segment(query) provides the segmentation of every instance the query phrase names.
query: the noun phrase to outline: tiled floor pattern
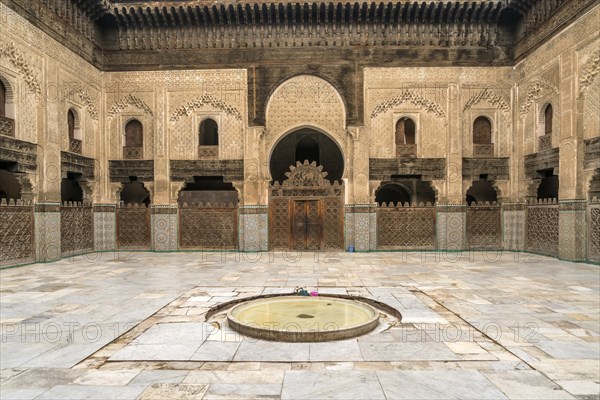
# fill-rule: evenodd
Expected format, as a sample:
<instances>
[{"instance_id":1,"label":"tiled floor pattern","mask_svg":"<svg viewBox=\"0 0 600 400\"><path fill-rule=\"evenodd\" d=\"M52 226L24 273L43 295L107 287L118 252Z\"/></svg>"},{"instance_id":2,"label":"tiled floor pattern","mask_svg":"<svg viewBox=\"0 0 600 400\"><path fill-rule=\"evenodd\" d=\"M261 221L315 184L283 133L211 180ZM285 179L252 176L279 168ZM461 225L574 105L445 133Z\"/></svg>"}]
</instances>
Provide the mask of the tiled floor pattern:
<instances>
[{"instance_id":1,"label":"tiled floor pattern","mask_svg":"<svg viewBox=\"0 0 600 400\"><path fill-rule=\"evenodd\" d=\"M267 253L243 255L234 253L120 254L103 253L46 264L39 264L0 271L0 320L2 331L0 347L0 399L326 399L409 399L462 398L485 399L591 399L600 397L599 266L563 262L549 258L519 254L454 253L298 254ZM325 293L358 295L379 300L396 308L404 315L400 325L383 324L370 335L333 343L275 343L245 338L229 330L219 317L206 323L205 315L210 307L238 298L264 294L288 292L301 285Z\"/></svg>"}]
</instances>

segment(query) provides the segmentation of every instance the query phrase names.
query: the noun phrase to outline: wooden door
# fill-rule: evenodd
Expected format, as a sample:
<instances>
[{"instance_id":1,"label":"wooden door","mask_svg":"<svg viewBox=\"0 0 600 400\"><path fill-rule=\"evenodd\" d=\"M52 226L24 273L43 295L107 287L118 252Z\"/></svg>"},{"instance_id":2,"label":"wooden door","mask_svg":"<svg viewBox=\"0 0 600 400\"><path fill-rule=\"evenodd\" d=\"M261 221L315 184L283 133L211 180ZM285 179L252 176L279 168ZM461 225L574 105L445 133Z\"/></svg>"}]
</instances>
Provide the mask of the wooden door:
<instances>
[{"instance_id":1,"label":"wooden door","mask_svg":"<svg viewBox=\"0 0 600 400\"><path fill-rule=\"evenodd\" d=\"M319 200L292 200L293 204L290 209L291 213L291 248L298 250L317 250L321 249L322 239L322 214Z\"/></svg>"}]
</instances>

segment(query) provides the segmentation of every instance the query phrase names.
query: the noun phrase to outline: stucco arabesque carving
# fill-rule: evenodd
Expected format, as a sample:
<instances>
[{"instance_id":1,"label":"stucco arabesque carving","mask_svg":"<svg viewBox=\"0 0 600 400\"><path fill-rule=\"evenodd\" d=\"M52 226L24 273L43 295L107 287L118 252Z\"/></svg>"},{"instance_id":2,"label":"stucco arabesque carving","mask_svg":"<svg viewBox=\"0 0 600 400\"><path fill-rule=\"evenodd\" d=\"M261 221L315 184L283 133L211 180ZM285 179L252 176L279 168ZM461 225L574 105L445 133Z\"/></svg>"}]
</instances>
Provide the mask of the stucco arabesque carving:
<instances>
[{"instance_id":1,"label":"stucco arabesque carving","mask_svg":"<svg viewBox=\"0 0 600 400\"><path fill-rule=\"evenodd\" d=\"M542 78L537 78L527 86L528 88L524 102L520 108L520 114L521 118L525 117L533 105L542 97L544 90L549 89L556 95L560 94L558 88L546 80Z\"/></svg>"},{"instance_id":2,"label":"stucco arabesque carving","mask_svg":"<svg viewBox=\"0 0 600 400\"><path fill-rule=\"evenodd\" d=\"M220 100L208 94L205 94L177 108L171 116L169 121L174 122L178 120L182 117L187 117L194 111L200 108L204 105L210 105L225 112L226 114L231 115L238 120L242 120L241 113L235 107L231 106Z\"/></svg>"},{"instance_id":3,"label":"stucco arabesque carving","mask_svg":"<svg viewBox=\"0 0 600 400\"><path fill-rule=\"evenodd\" d=\"M28 63L24 56L17 48L14 43L8 43L0 45L0 55L5 55L23 77L25 83L31 91L37 94L41 93L41 85L33 68Z\"/></svg>"},{"instance_id":4,"label":"stucco arabesque carving","mask_svg":"<svg viewBox=\"0 0 600 400\"><path fill-rule=\"evenodd\" d=\"M114 103L110 108L107 114L108 119L110 120L119 113L128 107L131 106L135 107L143 111L148 115L153 116L153 112L149 106L142 100L132 94L128 94L128 95Z\"/></svg>"},{"instance_id":5,"label":"stucco arabesque carving","mask_svg":"<svg viewBox=\"0 0 600 400\"><path fill-rule=\"evenodd\" d=\"M463 112L467 111L482 101L486 101L500 109L505 116L510 115L510 109L509 104L503 96L488 89L485 89L471 97L467 102L464 107Z\"/></svg>"},{"instance_id":6,"label":"stucco arabesque carving","mask_svg":"<svg viewBox=\"0 0 600 400\"><path fill-rule=\"evenodd\" d=\"M403 103L408 102L420 107L422 109L427 112L435 114L439 118L445 119L446 115L442 107L435 102L427 99L409 90L405 90L400 95L392 97L392 98L382 102L375 107L371 113L371 119L375 118L379 115L386 112L392 108Z\"/></svg>"},{"instance_id":7,"label":"stucco arabesque carving","mask_svg":"<svg viewBox=\"0 0 600 400\"><path fill-rule=\"evenodd\" d=\"M585 65L581 72L579 79L579 95L583 94L587 88L591 85L596 77L600 71L600 51L596 51L591 57L589 61Z\"/></svg>"},{"instance_id":8,"label":"stucco arabesque carving","mask_svg":"<svg viewBox=\"0 0 600 400\"><path fill-rule=\"evenodd\" d=\"M87 89L83 84L77 83L77 84L70 86L68 91L63 92L62 99L71 98L75 95L79 97L82 102L93 120L98 122L99 116L99 112Z\"/></svg>"}]
</instances>

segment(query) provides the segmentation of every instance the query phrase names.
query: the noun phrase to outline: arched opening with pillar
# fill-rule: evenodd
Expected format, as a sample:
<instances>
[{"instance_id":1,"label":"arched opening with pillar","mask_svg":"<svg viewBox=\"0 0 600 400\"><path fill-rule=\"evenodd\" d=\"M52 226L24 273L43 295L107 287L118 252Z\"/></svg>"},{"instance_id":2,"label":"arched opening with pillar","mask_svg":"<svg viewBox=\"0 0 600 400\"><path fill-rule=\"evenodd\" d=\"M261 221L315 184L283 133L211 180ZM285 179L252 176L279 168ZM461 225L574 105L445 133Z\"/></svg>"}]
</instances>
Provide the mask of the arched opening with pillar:
<instances>
[{"instance_id":1,"label":"arched opening with pillar","mask_svg":"<svg viewBox=\"0 0 600 400\"><path fill-rule=\"evenodd\" d=\"M468 206L466 214L466 237L469 249L497 249L501 247L502 239L502 213L500 205L498 203L499 194L492 181L487 180L487 175L482 175L479 180L473 181L471 186L466 193L466 202Z\"/></svg>"},{"instance_id":2,"label":"arched opening with pillar","mask_svg":"<svg viewBox=\"0 0 600 400\"><path fill-rule=\"evenodd\" d=\"M270 157L269 164L272 181L269 198L270 218L270 243L272 248L290 248L298 250L317 250L343 247L343 230L344 188L341 180L344 172L344 159L342 151L335 141L327 135L312 128L300 128L287 134L276 143Z\"/></svg>"},{"instance_id":3,"label":"arched opening with pillar","mask_svg":"<svg viewBox=\"0 0 600 400\"><path fill-rule=\"evenodd\" d=\"M231 182L227 182L224 176L195 176L184 184L178 195L179 219L179 247L183 249L203 249L232 250L238 248L238 213L239 193Z\"/></svg>"}]
</instances>

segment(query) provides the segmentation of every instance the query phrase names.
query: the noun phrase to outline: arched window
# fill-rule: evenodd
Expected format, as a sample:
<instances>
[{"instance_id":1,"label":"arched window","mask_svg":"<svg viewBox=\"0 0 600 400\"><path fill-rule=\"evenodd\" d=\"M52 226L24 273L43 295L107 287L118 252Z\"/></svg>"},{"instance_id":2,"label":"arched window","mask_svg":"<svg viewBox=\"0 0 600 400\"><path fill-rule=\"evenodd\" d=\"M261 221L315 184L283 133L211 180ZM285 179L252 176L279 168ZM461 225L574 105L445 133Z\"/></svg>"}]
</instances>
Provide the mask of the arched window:
<instances>
[{"instance_id":1,"label":"arched window","mask_svg":"<svg viewBox=\"0 0 600 400\"><path fill-rule=\"evenodd\" d=\"M6 109L7 91L5 86L3 82L0 79L0 117L6 117Z\"/></svg>"},{"instance_id":2,"label":"arched window","mask_svg":"<svg viewBox=\"0 0 600 400\"><path fill-rule=\"evenodd\" d=\"M199 145L204 146L218 146L218 126L216 122L212 119L208 118L203 121L200 125L199 134Z\"/></svg>"},{"instance_id":3,"label":"arched window","mask_svg":"<svg viewBox=\"0 0 600 400\"><path fill-rule=\"evenodd\" d=\"M126 124L125 129L125 137L124 158L129 159L136 159L143 158L143 126L141 122L135 119L133 119Z\"/></svg>"},{"instance_id":4,"label":"arched window","mask_svg":"<svg viewBox=\"0 0 600 400\"><path fill-rule=\"evenodd\" d=\"M212 119L208 118L203 121L200 125L199 130L199 141L198 154L199 158L214 158L218 157L218 126L216 122Z\"/></svg>"},{"instance_id":5,"label":"arched window","mask_svg":"<svg viewBox=\"0 0 600 400\"><path fill-rule=\"evenodd\" d=\"M416 128L415 124L413 120L405 117L398 120L396 124L395 136L397 145L402 144L415 144L416 132Z\"/></svg>"},{"instance_id":6,"label":"arched window","mask_svg":"<svg viewBox=\"0 0 600 400\"><path fill-rule=\"evenodd\" d=\"M492 135L491 137L492 130L492 126L490 120L485 117L481 116L476 118L473 124L473 144L492 144Z\"/></svg>"},{"instance_id":7,"label":"arched window","mask_svg":"<svg viewBox=\"0 0 600 400\"><path fill-rule=\"evenodd\" d=\"M75 114L73 110L69 109L67 116L68 128L68 135L69 139L75 139L74 135L75 127Z\"/></svg>"},{"instance_id":8,"label":"arched window","mask_svg":"<svg viewBox=\"0 0 600 400\"><path fill-rule=\"evenodd\" d=\"M8 91L6 86L2 80L0 80L0 134L15 137L14 125L15 126L14 120L10 117L15 117L12 115L10 115L8 104Z\"/></svg>"},{"instance_id":9,"label":"arched window","mask_svg":"<svg viewBox=\"0 0 600 400\"><path fill-rule=\"evenodd\" d=\"M81 130L79 124L79 117L76 110L72 109L68 109L67 116L68 133L69 143L69 151L72 152L81 154L82 150L81 135Z\"/></svg>"},{"instance_id":10,"label":"arched window","mask_svg":"<svg viewBox=\"0 0 600 400\"><path fill-rule=\"evenodd\" d=\"M552 134L553 116L553 109L551 104L548 104L544 112L544 135L550 135Z\"/></svg>"},{"instance_id":11,"label":"arched window","mask_svg":"<svg viewBox=\"0 0 600 400\"><path fill-rule=\"evenodd\" d=\"M404 117L398 120L395 127L396 155L400 157L405 156L416 156L416 125L412 119Z\"/></svg>"},{"instance_id":12,"label":"arched window","mask_svg":"<svg viewBox=\"0 0 600 400\"><path fill-rule=\"evenodd\" d=\"M539 116L538 141L538 151L542 151L547 150L552 148L553 117L553 109L552 105L548 103L540 112Z\"/></svg>"}]
</instances>

